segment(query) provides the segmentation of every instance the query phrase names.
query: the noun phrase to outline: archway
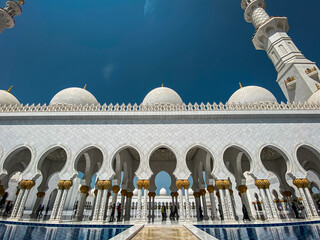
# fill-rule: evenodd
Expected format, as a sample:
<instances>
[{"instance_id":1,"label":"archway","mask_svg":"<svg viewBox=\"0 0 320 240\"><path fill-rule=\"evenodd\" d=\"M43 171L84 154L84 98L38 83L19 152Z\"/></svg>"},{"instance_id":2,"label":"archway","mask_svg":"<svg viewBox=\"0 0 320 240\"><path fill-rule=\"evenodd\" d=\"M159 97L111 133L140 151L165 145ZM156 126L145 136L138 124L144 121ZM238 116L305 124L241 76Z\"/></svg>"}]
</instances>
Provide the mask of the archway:
<instances>
[{"instance_id":1,"label":"archway","mask_svg":"<svg viewBox=\"0 0 320 240\"><path fill-rule=\"evenodd\" d=\"M31 161L32 153L30 149L26 146L22 146L17 148L10 153L6 158L3 164L3 170L7 172L1 179L1 183L3 190L1 194L5 200L11 201L12 207L20 190L19 182L22 180L22 175L23 171L27 168Z\"/></svg>"},{"instance_id":2,"label":"archway","mask_svg":"<svg viewBox=\"0 0 320 240\"><path fill-rule=\"evenodd\" d=\"M54 185L49 186L49 182L52 176L56 173L60 172L62 168L63 168L67 161L67 153L65 149L59 146L57 146L48 150L41 156L39 161L37 165L37 169L41 172L42 179L37 189L38 191L36 200L33 206L33 209L30 217L34 219L41 216L37 216L37 212L42 208L42 204L44 200L46 192L49 188L54 189L56 189L57 183L53 184ZM46 210L47 213L53 209L48 206L49 202L48 199Z\"/></svg>"},{"instance_id":3,"label":"archway","mask_svg":"<svg viewBox=\"0 0 320 240\"><path fill-rule=\"evenodd\" d=\"M202 220L201 212L203 208L203 219L208 221L209 217L208 214L208 210L211 210L211 219L217 219L217 215L216 211L217 207L215 200L211 195L210 200L210 204L207 204L207 200L206 196L208 196L206 189L209 185L213 185L214 178L211 174L213 167L213 157L211 153L206 149L200 146L195 146L188 151L186 157L186 162L188 167L191 172L192 179L193 185L192 183L192 188L195 199L196 207L197 219L198 221ZM202 203L200 197L201 195Z\"/></svg>"},{"instance_id":4,"label":"archway","mask_svg":"<svg viewBox=\"0 0 320 240\"><path fill-rule=\"evenodd\" d=\"M249 203L247 189L248 189L247 184L248 180L252 180L253 178L244 173L250 172L252 160L249 154L243 149L237 146L229 146L225 151L223 155L223 160L225 165L235 178L236 188L239 192L239 195L235 194L232 194L232 198L234 209L236 216L243 215L243 208L245 207L249 217L252 221L253 217L251 204Z\"/></svg>"},{"instance_id":5,"label":"archway","mask_svg":"<svg viewBox=\"0 0 320 240\"><path fill-rule=\"evenodd\" d=\"M77 221L81 221L84 217L84 209L87 197L91 188L91 184L93 179L95 175L102 165L103 161L103 154L101 150L94 146L92 146L85 149L79 153L74 164L74 167L79 174L77 179L75 180L80 186L80 193L76 188L76 197L73 196L73 194L70 194L69 203L74 203L73 209L77 212L74 216ZM92 214L89 211L85 213L88 214L87 218ZM74 191L74 187L73 190Z\"/></svg>"},{"instance_id":6,"label":"archway","mask_svg":"<svg viewBox=\"0 0 320 240\"><path fill-rule=\"evenodd\" d=\"M150 168L153 173L150 180L150 184L149 190L150 192L149 197L149 201L154 203L149 205L149 220L154 220L154 212L155 206L154 202L155 198L155 194L153 195L156 191L160 193L160 188L164 186L157 186L156 181L156 177L160 174L159 176L165 178L161 181L166 181L171 184L169 184L167 190L162 190L162 193L166 192L166 194L170 194L171 198L163 195L157 195L157 201L158 211L162 206L160 202L163 200L165 208L163 208L167 210L171 207L177 210L178 208L176 180L177 180L173 173L175 171L177 164L177 160L176 156L172 150L167 147L160 147L155 149L150 156L149 160L149 164ZM159 216L159 214L156 215Z\"/></svg>"},{"instance_id":7,"label":"archway","mask_svg":"<svg viewBox=\"0 0 320 240\"><path fill-rule=\"evenodd\" d=\"M133 190L135 189L134 184L135 173L139 167L140 163L140 155L137 149L130 146L126 146L117 151L113 158L112 163L112 167L115 174L113 178L113 186L119 186L117 187L113 187L113 194L111 203L109 208L116 207L117 203L117 198L119 189L121 188L121 198L120 202L122 215L120 220L129 221L133 214L131 204L132 206L132 198ZM105 219L107 216L107 207L105 213ZM106 206L108 206L108 200Z\"/></svg>"}]
</instances>

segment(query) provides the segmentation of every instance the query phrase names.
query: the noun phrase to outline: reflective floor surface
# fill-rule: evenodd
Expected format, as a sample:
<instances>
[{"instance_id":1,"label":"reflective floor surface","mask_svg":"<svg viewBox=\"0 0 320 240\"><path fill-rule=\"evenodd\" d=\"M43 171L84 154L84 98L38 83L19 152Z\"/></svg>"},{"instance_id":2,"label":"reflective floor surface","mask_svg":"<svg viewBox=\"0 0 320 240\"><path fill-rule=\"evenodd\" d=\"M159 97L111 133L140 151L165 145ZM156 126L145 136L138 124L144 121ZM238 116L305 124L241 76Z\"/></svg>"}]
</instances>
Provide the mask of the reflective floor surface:
<instances>
[{"instance_id":1,"label":"reflective floor surface","mask_svg":"<svg viewBox=\"0 0 320 240\"><path fill-rule=\"evenodd\" d=\"M197 227L211 235L221 240L240 240L244 239L255 240L301 240L320 240L320 224L296 224L298 225L278 226L272 226L246 227L246 226L234 228L230 227L211 227L207 225L196 225Z\"/></svg>"},{"instance_id":2,"label":"reflective floor surface","mask_svg":"<svg viewBox=\"0 0 320 240\"><path fill-rule=\"evenodd\" d=\"M44 239L49 240L53 239L55 240L76 239L85 240L89 239L100 240L104 240L109 239L129 228L131 225L106 226L102 228L95 228L82 226L80 227L52 227L32 225L18 225L4 224L0 224L0 239L11 240L18 240L22 239L29 240L39 240Z\"/></svg>"},{"instance_id":3,"label":"reflective floor surface","mask_svg":"<svg viewBox=\"0 0 320 240\"><path fill-rule=\"evenodd\" d=\"M197 238L189 231L185 228L185 227L182 226L178 227L144 227L141 231L137 233L133 239L134 240L152 240L156 239L175 240L195 240L199 239Z\"/></svg>"}]
</instances>

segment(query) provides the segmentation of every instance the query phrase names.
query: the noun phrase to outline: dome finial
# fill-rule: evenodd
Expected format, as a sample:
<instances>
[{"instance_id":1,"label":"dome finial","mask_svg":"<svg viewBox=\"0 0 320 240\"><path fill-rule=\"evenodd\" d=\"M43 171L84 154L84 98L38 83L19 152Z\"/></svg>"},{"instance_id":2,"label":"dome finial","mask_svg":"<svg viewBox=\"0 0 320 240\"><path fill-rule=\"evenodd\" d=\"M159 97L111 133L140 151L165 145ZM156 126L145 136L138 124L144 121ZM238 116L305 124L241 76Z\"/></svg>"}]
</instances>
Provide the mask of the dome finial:
<instances>
[{"instance_id":1,"label":"dome finial","mask_svg":"<svg viewBox=\"0 0 320 240\"><path fill-rule=\"evenodd\" d=\"M161 86L162 88L163 86L163 82Z\"/></svg>"},{"instance_id":2,"label":"dome finial","mask_svg":"<svg viewBox=\"0 0 320 240\"><path fill-rule=\"evenodd\" d=\"M320 87L318 83L315 83L315 84L317 88L317 90L320 90Z\"/></svg>"},{"instance_id":3,"label":"dome finial","mask_svg":"<svg viewBox=\"0 0 320 240\"><path fill-rule=\"evenodd\" d=\"M87 84L84 85L84 90L86 90L87 86Z\"/></svg>"},{"instance_id":4,"label":"dome finial","mask_svg":"<svg viewBox=\"0 0 320 240\"><path fill-rule=\"evenodd\" d=\"M239 81L239 85L241 89L243 87L241 83Z\"/></svg>"},{"instance_id":5,"label":"dome finial","mask_svg":"<svg viewBox=\"0 0 320 240\"><path fill-rule=\"evenodd\" d=\"M13 85L11 85L9 89L6 91L10 93L13 87Z\"/></svg>"}]
</instances>

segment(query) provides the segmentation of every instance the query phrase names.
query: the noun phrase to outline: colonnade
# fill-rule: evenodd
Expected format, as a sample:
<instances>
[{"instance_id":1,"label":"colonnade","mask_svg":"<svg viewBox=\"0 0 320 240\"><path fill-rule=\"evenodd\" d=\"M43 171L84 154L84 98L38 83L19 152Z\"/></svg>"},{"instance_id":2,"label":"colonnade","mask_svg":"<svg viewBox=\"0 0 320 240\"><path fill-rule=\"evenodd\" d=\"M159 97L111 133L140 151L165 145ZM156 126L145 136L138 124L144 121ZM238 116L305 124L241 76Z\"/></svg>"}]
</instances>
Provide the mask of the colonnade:
<instances>
[{"instance_id":1,"label":"colonnade","mask_svg":"<svg viewBox=\"0 0 320 240\"><path fill-rule=\"evenodd\" d=\"M233 197L233 190L230 188L231 184L228 179L220 179L215 181L215 185L210 185L205 189L193 193L195 200L197 220L200 220L200 211L203 210L203 220L222 220L230 222L238 220L237 219ZM294 217L292 214L280 215L278 205L280 204L282 209L286 209L286 203L291 209L291 204L293 200L291 191L287 191L281 192L285 199L278 200L273 198L270 191L270 182L266 179L258 179L254 182L260 194L263 213L265 220L277 220L281 218L287 218ZM115 209L120 188L116 185L112 186L111 180L99 180L96 184L96 188L94 192L94 198L91 218L89 220L102 222L106 220L109 203L109 199L111 195L111 190L113 193L111 205ZM154 204L156 192L149 192L150 180L146 179L137 181L138 190L136 222L147 222L148 218L154 218ZM172 201L172 205L179 205L179 221L191 221L191 207L188 190L190 186L189 180L181 179L176 181L178 192L171 192ZM58 184L58 190L49 221L61 221L66 200L69 190L73 184L71 180L61 180ZM309 188L309 181L306 179L296 179L292 182L298 189L303 204L305 208L306 216L308 218L318 217L318 212ZM25 205L31 189L36 183L32 180L22 180L19 184L20 188L17 195L11 215L10 219L21 219ZM121 216L120 220L129 221L130 217L133 193L122 188L121 195ZM78 221L83 220L83 214L87 196L89 195L90 187L83 184L80 188L80 198L75 218ZM248 186L240 184L237 188L243 204L248 210L251 209L247 193ZM30 217L32 217L41 204L45 196L45 192L37 192L37 197ZM211 214L209 218L206 196L208 193L211 205ZM249 219L255 219L250 211L248 211ZM149 198L149 213L148 210L148 196ZM217 204L219 209L216 209Z\"/></svg>"}]
</instances>

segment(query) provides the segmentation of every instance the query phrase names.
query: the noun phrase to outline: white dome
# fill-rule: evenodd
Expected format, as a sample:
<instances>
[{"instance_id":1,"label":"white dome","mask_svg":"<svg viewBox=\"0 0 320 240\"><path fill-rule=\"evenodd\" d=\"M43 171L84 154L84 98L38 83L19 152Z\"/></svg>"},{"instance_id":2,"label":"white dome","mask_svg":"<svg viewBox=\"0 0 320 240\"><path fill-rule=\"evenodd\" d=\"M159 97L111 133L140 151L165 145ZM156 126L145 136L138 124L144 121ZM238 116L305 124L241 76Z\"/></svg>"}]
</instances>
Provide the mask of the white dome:
<instances>
[{"instance_id":1,"label":"white dome","mask_svg":"<svg viewBox=\"0 0 320 240\"><path fill-rule=\"evenodd\" d=\"M86 105L86 104L90 105L94 104L95 105L99 104L95 97L88 91L82 88L72 87L73 88L68 88L63 90L59 92L54 96L50 102L50 105L57 104L63 104L78 105L83 104L81 105Z\"/></svg>"},{"instance_id":2,"label":"white dome","mask_svg":"<svg viewBox=\"0 0 320 240\"><path fill-rule=\"evenodd\" d=\"M307 103L311 104L314 103L312 104L320 103L320 91L319 90L315 92L311 95L311 96L307 101Z\"/></svg>"},{"instance_id":3,"label":"white dome","mask_svg":"<svg viewBox=\"0 0 320 240\"><path fill-rule=\"evenodd\" d=\"M193 195L194 191L190 188L188 190L188 194L191 195Z\"/></svg>"},{"instance_id":4,"label":"white dome","mask_svg":"<svg viewBox=\"0 0 320 240\"><path fill-rule=\"evenodd\" d=\"M142 103L143 105L150 104L148 105L155 104L183 104L183 102L179 95L173 90L169 88L165 87L158 87L149 92L144 99Z\"/></svg>"},{"instance_id":5,"label":"white dome","mask_svg":"<svg viewBox=\"0 0 320 240\"><path fill-rule=\"evenodd\" d=\"M3 105L14 105L18 104L19 105L20 103L15 96L14 96L9 92L5 90L0 90L0 106Z\"/></svg>"},{"instance_id":6,"label":"white dome","mask_svg":"<svg viewBox=\"0 0 320 240\"><path fill-rule=\"evenodd\" d=\"M241 88L234 93L232 95L229 99L227 103L229 104L234 103L236 104L241 103L247 103L251 104L258 103L268 103L266 102L272 103L276 103L277 101L275 97L271 92L264 88L257 86L247 86Z\"/></svg>"},{"instance_id":7,"label":"white dome","mask_svg":"<svg viewBox=\"0 0 320 240\"><path fill-rule=\"evenodd\" d=\"M138 195L138 189L135 188L133 191L133 195L136 196Z\"/></svg>"},{"instance_id":8,"label":"white dome","mask_svg":"<svg viewBox=\"0 0 320 240\"><path fill-rule=\"evenodd\" d=\"M167 194L167 192L165 188L161 188L159 194L160 192L160 196L166 196Z\"/></svg>"}]
</instances>

